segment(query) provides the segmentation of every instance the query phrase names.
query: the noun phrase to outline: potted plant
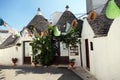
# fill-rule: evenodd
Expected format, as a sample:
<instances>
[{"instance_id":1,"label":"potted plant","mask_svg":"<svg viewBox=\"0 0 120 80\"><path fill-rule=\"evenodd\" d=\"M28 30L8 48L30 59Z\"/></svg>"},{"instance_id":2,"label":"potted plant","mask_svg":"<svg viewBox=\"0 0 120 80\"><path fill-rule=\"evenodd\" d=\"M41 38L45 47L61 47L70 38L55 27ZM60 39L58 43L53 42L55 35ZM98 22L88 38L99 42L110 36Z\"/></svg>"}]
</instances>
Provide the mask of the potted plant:
<instances>
[{"instance_id":1,"label":"potted plant","mask_svg":"<svg viewBox=\"0 0 120 80\"><path fill-rule=\"evenodd\" d=\"M38 63L36 60L33 60L32 62L34 65L36 67Z\"/></svg>"},{"instance_id":2,"label":"potted plant","mask_svg":"<svg viewBox=\"0 0 120 80\"><path fill-rule=\"evenodd\" d=\"M14 65L15 67L18 60L17 58L12 58L12 61Z\"/></svg>"},{"instance_id":3,"label":"potted plant","mask_svg":"<svg viewBox=\"0 0 120 80\"><path fill-rule=\"evenodd\" d=\"M37 58L36 57L35 55L32 61L32 62L34 65L36 67L38 63L39 63Z\"/></svg>"},{"instance_id":4,"label":"potted plant","mask_svg":"<svg viewBox=\"0 0 120 80\"><path fill-rule=\"evenodd\" d=\"M70 64L70 68L73 69L74 69L75 61L75 59L70 59L69 64Z\"/></svg>"}]
</instances>

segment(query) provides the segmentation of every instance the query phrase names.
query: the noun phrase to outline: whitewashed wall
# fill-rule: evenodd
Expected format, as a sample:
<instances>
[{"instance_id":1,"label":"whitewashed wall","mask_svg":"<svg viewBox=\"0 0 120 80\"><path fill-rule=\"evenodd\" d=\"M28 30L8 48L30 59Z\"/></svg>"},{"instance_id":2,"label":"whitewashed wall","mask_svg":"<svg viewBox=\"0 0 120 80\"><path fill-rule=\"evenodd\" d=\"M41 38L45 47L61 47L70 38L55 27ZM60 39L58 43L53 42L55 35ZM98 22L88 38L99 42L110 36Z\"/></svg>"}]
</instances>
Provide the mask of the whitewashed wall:
<instances>
[{"instance_id":1,"label":"whitewashed wall","mask_svg":"<svg viewBox=\"0 0 120 80\"><path fill-rule=\"evenodd\" d=\"M112 80L120 80L120 17L118 18L116 18L111 26L108 36L109 40L109 55L110 57L109 62L109 66L110 64L109 68L111 79Z\"/></svg>"},{"instance_id":2,"label":"whitewashed wall","mask_svg":"<svg viewBox=\"0 0 120 80\"><path fill-rule=\"evenodd\" d=\"M29 37L21 37L19 41L17 41L21 43L21 46L16 46L16 45L12 47L3 49L0 49L0 65L13 65L12 61L11 60L11 59L16 57L17 59L18 57L18 61L17 65L23 65L23 41L28 41L33 40Z\"/></svg>"},{"instance_id":3,"label":"whitewashed wall","mask_svg":"<svg viewBox=\"0 0 120 80\"><path fill-rule=\"evenodd\" d=\"M88 38L89 42L93 42L93 50L92 52L89 48L90 62L90 73L94 75L95 75L95 77L99 80L120 80L120 63L119 65L120 61L120 18L116 18L112 24L108 33L108 36L104 37L92 38L92 35L90 38L87 33L89 33L90 36L92 32L90 30L89 25L86 24L88 23L83 22L85 23L83 27L82 36L82 51L84 64L87 64L84 62L86 62L84 58L85 58L86 54L85 56L85 46L84 39ZM85 28L86 27L88 28ZM90 44L89 45L90 47Z\"/></svg>"},{"instance_id":4,"label":"whitewashed wall","mask_svg":"<svg viewBox=\"0 0 120 80\"><path fill-rule=\"evenodd\" d=\"M110 58L108 56L108 39L107 37L93 38L94 37L94 33L87 20L85 18L83 25L82 36L81 43L82 47L81 45L82 50L82 54L83 68L86 69L86 58L85 43L85 39L88 39L89 50L90 66L90 73L92 74L97 78L99 79L97 80L110 80L108 79L107 79L109 75L108 64L108 59L106 58ZM94 43L93 44L93 50L90 49L90 42Z\"/></svg>"},{"instance_id":5,"label":"whitewashed wall","mask_svg":"<svg viewBox=\"0 0 120 80\"><path fill-rule=\"evenodd\" d=\"M85 39L86 38L93 38L95 35L93 31L86 18L83 20L83 24L82 35L81 33L82 37L83 38Z\"/></svg>"},{"instance_id":6,"label":"whitewashed wall","mask_svg":"<svg viewBox=\"0 0 120 80\"><path fill-rule=\"evenodd\" d=\"M16 57L17 59L18 57L18 63L16 64L20 65L24 63L21 62L23 62L22 57L23 56L22 53L22 48L17 46L13 46L15 47L12 47L4 49L0 49L0 65L13 65L13 64L11 59Z\"/></svg>"},{"instance_id":7,"label":"whitewashed wall","mask_svg":"<svg viewBox=\"0 0 120 80\"><path fill-rule=\"evenodd\" d=\"M114 38L115 37L110 38L106 37L103 37L99 38L95 38L93 41L93 46L94 50L92 51L90 51L90 73L91 73L99 80L119 80L120 78L120 63L119 65L120 57L120 48L119 50L120 43L118 39L118 38ZM120 38L119 36L119 40Z\"/></svg>"},{"instance_id":8,"label":"whitewashed wall","mask_svg":"<svg viewBox=\"0 0 120 80\"><path fill-rule=\"evenodd\" d=\"M91 60L91 64L92 62L95 64L91 65L91 73L95 75L98 79L99 80L120 80L120 63L119 65L120 61L120 34L119 36L120 32L120 18L116 18L112 24L111 26L107 37L97 38L95 38L93 42L94 46L94 51L93 51L94 53L89 56L94 60Z\"/></svg>"},{"instance_id":9,"label":"whitewashed wall","mask_svg":"<svg viewBox=\"0 0 120 80\"><path fill-rule=\"evenodd\" d=\"M85 19L83 26L82 37L81 41L82 49L82 56L83 64L83 68L86 69L86 58L85 43L85 39L88 39L89 51L90 67L90 73L95 76L98 80L110 80L108 79L107 79L109 75L108 72L109 74L108 70L109 72L108 67L108 62L107 58L109 58L108 55L108 39L107 37L93 38L94 37L94 33L91 28L87 21ZM90 42L94 43L93 44L93 50L90 49Z\"/></svg>"},{"instance_id":10,"label":"whitewashed wall","mask_svg":"<svg viewBox=\"0 0 120 80\"><path fill-rule=\"evenodd\" d=\"M81 56L80 58L81 54L80 51L81 53L80 48L80 44L76 44L78 47L78 55L71 55L70 51L71 53L70 48L69 46L69 59L75 59L75 65L76 67L81 66Z\"/></svg>"},{"instance_id":11,"label":"whitewashed wall","mask_svg":"<svg viewBox=\"0 0 120 80\"><path fill-rule=\"evenodd\" d=\"M90 50L90 74L91 72L94 76L95 74L95 77L99 80L112 80L110 78L109 67L110 65L109 64L110 60L109 62L110 56L108 50L110 50L108 44L109 44L108 39L107 37L101 37L99 38L94 38L93 42L92 40L93 44L93 51Z\"/></svg>"},{"instance_id":12,"label":"whitewashed wall","mask_svg":"<svg viewBox=\"0 0 120 80\"><path fill-rule=\"evenodd\" d=\"M88 39L89 43L88 41L88 45L93 38L94 37L94 33L89 24L87 20L85 18L83 24L82 34L80 35L82 35L81 42L82 56L83 69L84 67L86 70L86 57L85 44L85 39Z\"/></svg>"}]
</instances>

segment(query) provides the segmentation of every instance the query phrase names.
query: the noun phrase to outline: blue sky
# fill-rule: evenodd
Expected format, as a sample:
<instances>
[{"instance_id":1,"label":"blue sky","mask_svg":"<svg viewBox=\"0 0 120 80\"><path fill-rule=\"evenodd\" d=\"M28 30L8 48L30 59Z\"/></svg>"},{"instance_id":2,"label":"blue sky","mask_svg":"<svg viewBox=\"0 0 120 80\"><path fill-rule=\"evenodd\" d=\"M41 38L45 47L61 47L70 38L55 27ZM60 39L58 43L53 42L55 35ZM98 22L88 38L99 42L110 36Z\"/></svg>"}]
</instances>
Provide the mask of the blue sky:
<instances>
[{"instance_id":1,"label":"blue sky","mask_svg":"<svg viewBox=\"0 0 120 80\"><path fill-rule=\"evenodd\" d=\"M86 13L86 3L85 1L87 0L0 0L0 18L1 18L10 25L6 28L5 28L1 26L0 25L0 29L9 29L7 28L12 27L19 31L22 30L23 27L27 25L36 14L37 12L37 8L40 8L43 16L47 19L49 20L52 13L56 11L63 12L65 11L65 6L68 5L69 5L70 9L69 10L75 14L84 13Z\"/></svg>"}]
</instances>

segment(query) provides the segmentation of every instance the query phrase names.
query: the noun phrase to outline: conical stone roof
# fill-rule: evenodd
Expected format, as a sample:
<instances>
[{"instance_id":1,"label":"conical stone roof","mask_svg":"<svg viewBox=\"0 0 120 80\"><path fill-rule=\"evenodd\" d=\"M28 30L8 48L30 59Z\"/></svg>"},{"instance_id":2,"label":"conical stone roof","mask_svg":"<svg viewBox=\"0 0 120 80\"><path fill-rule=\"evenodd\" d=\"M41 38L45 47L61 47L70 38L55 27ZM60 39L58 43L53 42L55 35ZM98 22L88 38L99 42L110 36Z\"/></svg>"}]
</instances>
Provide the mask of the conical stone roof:
<instances>
[{"instance_id":1,"label":"conical stone roof","mask_svg":"<svg viewBox=\"0 0 120 80\"><path fill-rule=\"evenodd\" d=\"M72 12L68 10L69 8L68 4L66 7L66 9L61 16L56 25L61 32L65 32L66 27L66 23L72 24L72 21L76 19L78 23L77 28L80 32L79 36L80 35L81 36L82 27L83 21L82 20L78 20Z\"/></svg>"},{"instance_id":2,"label":"conical stone roof","mask_svg":"<svg viewBox=\"0 0 120 80\"><path fill-rule=\"evenodd\" d=\"M94 20L88 20L88 21L91 26L91 27L93 30L95 34L95 37L107 36L109 29L114 19L108 19L106 16L106 9L107 5L110 0L108 0L108 1L105 5L105 6L102 11L101 14L97 15L96 19ZM120 1L119 0L115 0L115 2L120 9ZM114 10L113 9L113 11L114 11Z\"/></svg>"},{"instance_id":3,"label":"conical stone roof","mask_svg":"<svg viewBox=\"0 0 120 80\"><path fill-rule=\"evenodd\" d=\"M39 14L35 15L35 16L30 22L27 26L28 30L32 24L32 26L34 26L38 33L39 31L39 33L47 29L49 24L50 23L46 20L48 19L46 19L40 14Z\"/></svg>"},{"instance_id":4,"label":"conical stone roof","mask_svg":"<svg viewBox=\"0 0 120 80\"><path fill-rule=\"evenodd\" d=\"M65 11L62 15L58 21L56 25L57 25L58 29L62 32L65 32L66 26L65 28L66 23L67 23L71 24L74 19L78 20L77 19L72 13L73 12L68 11Z\"/></svg>"}]
</instances>

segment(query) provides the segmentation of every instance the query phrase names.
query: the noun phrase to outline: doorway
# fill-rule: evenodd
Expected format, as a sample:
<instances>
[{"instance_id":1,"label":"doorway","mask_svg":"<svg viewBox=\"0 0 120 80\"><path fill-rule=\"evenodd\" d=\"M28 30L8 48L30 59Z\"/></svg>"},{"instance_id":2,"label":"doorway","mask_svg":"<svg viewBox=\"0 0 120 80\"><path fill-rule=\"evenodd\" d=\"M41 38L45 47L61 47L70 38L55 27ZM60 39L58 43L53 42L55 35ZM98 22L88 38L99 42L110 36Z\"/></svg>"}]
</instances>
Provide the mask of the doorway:
<instances>
[{"instance_id":1,"label":"doorway","mask_svg":"<svg viewBox=\"0 0 120 80\"><path fill-rule=\"evenodd\" d=\"M90 69L90 63L89 52L89 48L88 39L85 39L85 45L86 57L86 66L89 71Z\"/></svg>"},{"instance_id":2,"label":"doorway","mask_svg":"<svg viewBox=\"0 0 120 80\"><path fill-rule=\"evenodd\" d=\"M23 44L23 63L26 64L31 64L31 57L32 51L32 47L29 45L30 41L24 41Z\"/></svg>"}]
</instances>

